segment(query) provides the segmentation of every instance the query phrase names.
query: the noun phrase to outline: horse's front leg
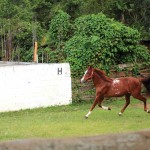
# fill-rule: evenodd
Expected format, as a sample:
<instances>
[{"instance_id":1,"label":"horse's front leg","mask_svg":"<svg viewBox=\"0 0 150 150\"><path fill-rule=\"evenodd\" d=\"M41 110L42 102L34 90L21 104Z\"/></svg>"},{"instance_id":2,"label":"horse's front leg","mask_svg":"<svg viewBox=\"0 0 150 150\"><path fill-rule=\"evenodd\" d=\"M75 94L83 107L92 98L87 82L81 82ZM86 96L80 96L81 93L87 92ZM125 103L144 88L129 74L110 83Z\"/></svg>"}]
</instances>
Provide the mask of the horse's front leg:
<instances>
[{"instance_id":1,"label":"horse's front leg","mask_svg":"<svg viewBox=\"0 0 150 150\"><path fill-rule=\"evenodd\" d=\"M111 108L106 106L101 105L103 100L105 99L103 98L99 100L98 105L99 107L105 110L111 110Z\"/></svg>"},{"instance_id":2,"label":"horse's front leg","mask_svg":"<svg viewBox=\"0 0 150 150\"><path fill-rule=\"evenodd\" d=\"M124 106L121 111L122 112L119 112L120 117L130 103L130 97L131 95L130 94L126 94L125 96L126 102Z\"/></svg>"},{"instance_id":3,"label":"horse's front leg","mask_svg":"<svg viewBox=\"0 0 150 150\"><path fill-rule=\"evenodd\" d=\"M96 96L96 97L93 104L90 109L89 111L85 116L86 120L92 112L95 107L99 101L100 96Z\"/></svg>"}]
</instances>

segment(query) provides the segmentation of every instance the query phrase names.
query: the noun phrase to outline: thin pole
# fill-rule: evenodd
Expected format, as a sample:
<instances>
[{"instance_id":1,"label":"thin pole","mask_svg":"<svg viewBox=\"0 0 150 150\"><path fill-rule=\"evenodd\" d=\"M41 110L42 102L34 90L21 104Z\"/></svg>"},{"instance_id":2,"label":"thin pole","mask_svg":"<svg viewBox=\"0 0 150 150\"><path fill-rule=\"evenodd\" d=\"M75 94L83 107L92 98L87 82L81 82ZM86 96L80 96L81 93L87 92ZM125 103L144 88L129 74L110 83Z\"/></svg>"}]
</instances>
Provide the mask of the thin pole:
<instances>
[{"instance_id":1,"label":"thin pole","mask_svg":"<svg viewBox=\"0 0 150 150\"><path fill-rule=\"evenodd\" d=\"M38 53L37 55L38 47L38 43L36 41L34 44L34 62L37 63L38 63Z\"/></svg>"}]
</instances>

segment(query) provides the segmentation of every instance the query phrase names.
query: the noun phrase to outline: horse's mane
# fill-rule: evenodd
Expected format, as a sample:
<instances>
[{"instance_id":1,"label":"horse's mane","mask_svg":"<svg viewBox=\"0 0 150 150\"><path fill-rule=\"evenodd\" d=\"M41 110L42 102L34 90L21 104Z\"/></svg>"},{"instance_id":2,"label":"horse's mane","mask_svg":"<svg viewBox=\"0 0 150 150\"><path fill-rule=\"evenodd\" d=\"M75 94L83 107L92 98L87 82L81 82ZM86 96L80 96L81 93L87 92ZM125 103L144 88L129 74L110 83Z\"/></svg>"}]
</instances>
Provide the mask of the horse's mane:
<instances>
[{"instance_id":1,"label":"horse's mane","mask_svg":"<svg viewBox=\"0 0 150 150\"><path fill-rule=\"evenodd\" d=\"M105 71L96 69L93 70L98 74L98 76L104 80L104 81L111 82L113 80L107 76L106 75Z\"/></svg>"}]
</instances>

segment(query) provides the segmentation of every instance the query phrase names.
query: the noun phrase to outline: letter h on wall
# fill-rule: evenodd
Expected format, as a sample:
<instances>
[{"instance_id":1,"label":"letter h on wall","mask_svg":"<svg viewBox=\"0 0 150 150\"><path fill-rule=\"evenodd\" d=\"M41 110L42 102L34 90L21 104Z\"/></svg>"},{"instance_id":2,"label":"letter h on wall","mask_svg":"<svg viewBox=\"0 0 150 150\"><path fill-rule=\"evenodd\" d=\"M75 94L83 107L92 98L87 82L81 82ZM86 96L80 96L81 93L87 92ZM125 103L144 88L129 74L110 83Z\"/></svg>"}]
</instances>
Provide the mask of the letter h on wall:
<instances>
[{"instance_id":1,"label":"letter h on wall","mask_svg":"<svg viewBox=\"0 0 150 150\"><path fill-rule=\"evenodd\" d=\"M58 75L62 75L62 68L58 68Z\"/></svg>"}]
</instances>

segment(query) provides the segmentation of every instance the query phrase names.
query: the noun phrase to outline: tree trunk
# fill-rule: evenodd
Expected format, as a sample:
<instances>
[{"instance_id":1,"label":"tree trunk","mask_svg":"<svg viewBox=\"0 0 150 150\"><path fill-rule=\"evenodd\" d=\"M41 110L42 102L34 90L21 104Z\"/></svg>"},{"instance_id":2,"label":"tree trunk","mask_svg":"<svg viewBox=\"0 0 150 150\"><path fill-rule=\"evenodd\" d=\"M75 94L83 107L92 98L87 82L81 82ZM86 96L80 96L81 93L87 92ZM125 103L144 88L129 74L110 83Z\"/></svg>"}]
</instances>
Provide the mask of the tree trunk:
<instances>
[{"instance_id":1,"label":"tree trunk","mask_svg":"<svg viewBox=\"0 0 150 150\"><path fill-rule=\"evenodd\" d=\"M6 61L10 61L11 60L12 46L12 33L10 31L7 33L6 42Z\"/></svg>"},{"instance_id":2,"label":"tree trunk","mask_svg":"<svg viewBox=\"0 0 150 150\"><path fill-rule=\"evenodd\" d=\"M124 25L125 21L124 12L123 14L122 12L121 17L121 21Z\"/></svg>"}]
</instances>

